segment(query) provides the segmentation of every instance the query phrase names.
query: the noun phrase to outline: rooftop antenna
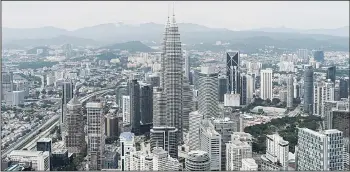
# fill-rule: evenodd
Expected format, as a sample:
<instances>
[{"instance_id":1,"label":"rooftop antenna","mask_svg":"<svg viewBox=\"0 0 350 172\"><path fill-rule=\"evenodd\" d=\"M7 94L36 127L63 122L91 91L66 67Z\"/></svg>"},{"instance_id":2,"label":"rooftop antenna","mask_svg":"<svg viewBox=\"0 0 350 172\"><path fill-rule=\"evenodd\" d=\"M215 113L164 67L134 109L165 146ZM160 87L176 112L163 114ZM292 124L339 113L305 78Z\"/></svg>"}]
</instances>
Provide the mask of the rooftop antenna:
<instances>
[{"instance_id":1,"label":"rooftop antenna","mask_svg":"<svg viewBox=\"0 0 350 172\"><path fill-rule=\"evenodd\" d=\"M173 16L175 16L174 5L175 7L175 2L173 2Z\"/></svg>"}]
</instances>

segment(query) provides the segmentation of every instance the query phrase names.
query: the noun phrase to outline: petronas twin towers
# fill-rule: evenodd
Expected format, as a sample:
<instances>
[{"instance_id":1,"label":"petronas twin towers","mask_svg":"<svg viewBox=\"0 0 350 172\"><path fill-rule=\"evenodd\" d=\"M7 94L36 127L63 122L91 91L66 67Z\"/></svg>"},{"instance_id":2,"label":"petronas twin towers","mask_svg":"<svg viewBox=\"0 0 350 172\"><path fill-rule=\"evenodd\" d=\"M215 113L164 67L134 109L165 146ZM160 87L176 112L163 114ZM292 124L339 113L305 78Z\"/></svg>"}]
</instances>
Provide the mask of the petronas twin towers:
<instances>
[{"instance_id":1,"label":"petronas twin towers","mask_svg":"<svg viewBox=\"0 0 350 172\"><path fill-rule=\"evenodd\" d=\"M158 94L155 107L154 112L154 125L151 131L151 147L154 147L155 145L163 147L173 157L177 157L177 143L182 140L183 124L182 115L183 117L183 82L184 78L183 71L183 61L181 44L179 30L175 19L175 15L173 15L172 19L168 18L165 28L164 36L162 44L163 49L161 56L161 79L160 88L157 88ZM172 133L179 133L174 138Z\"/></svg>"}]
</instances>

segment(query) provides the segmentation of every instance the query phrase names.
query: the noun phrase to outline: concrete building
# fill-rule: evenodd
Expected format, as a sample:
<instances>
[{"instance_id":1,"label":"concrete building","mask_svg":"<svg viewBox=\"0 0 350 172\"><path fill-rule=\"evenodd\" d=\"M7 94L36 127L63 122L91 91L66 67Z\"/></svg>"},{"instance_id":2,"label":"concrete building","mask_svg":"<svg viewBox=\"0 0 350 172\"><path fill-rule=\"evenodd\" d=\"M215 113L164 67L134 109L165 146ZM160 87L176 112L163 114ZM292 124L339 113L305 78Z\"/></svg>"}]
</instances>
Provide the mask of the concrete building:
<instances>
[{"instance_id":1,"label":"concrete building","mask_svg":"<svg viewBox=\"0 0 350 172\"><path fill-rule=\"evenodd\" d=\"M293 104L294 92L294 80L293 75L289 75L288 77L287 84L287 108L293 108Z\"/></svg>"},{"instance_id":2,"label":"concrete building","mask_svg":"<svg viewBox=\"0 0 350 172\"><path fill-rule=\"evenodd\" d=\"M255 77L251 74L247 74L246 77L247 82L246 87L246 100L247 104L250 104L252 102L255 88Z\"/></svg>"},{"instance_id":3,"label":"concrete building","mask_svg":"<svg viewBox=\"0 0 350 172\"><path fill-rule=\"evenodd\" d=\"M220 75L218 79L219 81L218 93L219 97L219 102L224 102L224 96L227 92L228 80L226 76L224 75Z\"/></svg>"},{"instance_id":4,"label":"concrete building","mask_svg":"<svg viewBox=\"0 0 350 172\"><path fill-rule=\"evenodd\" d=\"M166 124L166 98L162 88L158 87L154 87L156 88L153 88L153 126L166 126L167 122Z\"/></svg>"},{"instance_id":5,"label":"concrete building","mask_svg":"<svg viewBox=\"0 0 350 172\"><path fill-rule=\"evenodd\" d=\"M205 119L207 120L202 120L200 127L200 134L199 132L200 138L200 150L207 152L209 154L211 163L210 164L210 170L213 171L220 171L221 169L221 142L221 135L216 131L215 130L214 125L210 122L212 121Z\"/></svg>"},{"instance_id":6,"label":"concrete building","mask_svg":"<svg viewBox=\"0 0 350 172\"><path fill-rule=\"evenodd\" d=\"M247 158L252 158L252 147L248 142L244 142L236 139L235 140L233 136L233 139L227 143L226 144L226 170L229 171L239 171L242 167L242 159Z\"/></svg>"},{"instance_id":7,"label":"concrete building","mask_svg":"<svg viewBox=\"0 0 350 172\"><path fill-rule=\"evenodd\" d=\"M188 171L210 171L210 157L208 153L204 151L194 150L196 151L193 151L189 152L187 157L185 160L185 170Z\"/></svg>"},{"instance_id":8,"label":"concrete building","mask_svg":"<svg viewBox=\"0 0 350 172\"><path fill-rule=\"evenodd\" d=\"M22 150L13 150L8 156L9 160L12 161L23 163L29 162L32 164L32 168L36 171L50 171L50 154L47 150L46 152L40 151Z\"/></svg>"},{"instance_id":9,"label":"concrete building","mask_svg":"<svg viewBox=\"0 0 350 172\"><path fill-rule=\"evenodd\" d=\"M129 124L131 123L130 110L130 96L122 96L122 109L123 123L128 125Z\"/></svg>"},{"instance_id":10,"label":"concrete building","mask_svg":"<svg viewBox=\"0 0 350 172\"><path fill-rule=\"evenodd\" d=\"M106 137L113 138L118 138L119 134L118 127L119 126L118 117L114 114L108 114L106 115L105 116L105 133Z\"/></svg>"},{"instance_id":11,"label":"concrete building","mask_svg":"<svg viewBox=\"0 0 350 172\"><path fill-rule=\"evenodd\" d=\"M178 137L178 130L174 127L166 127L168 126L160 127L154 126L150 131L150 142L151 150L152 150L156 147L160 147L164 149L167 153L168 152L171 157L177 159L178 155L178 141L177 143Z\"/></svg>"},{"instance_id":12,"label":"concrete building","mask_svg":"<svg viewBox=\"0 0 350 172\"><path fill-rule=\"evenodd\" d=\"M334 83L336 79L336 66L332 66L328 68L327 67L327 72L326 79L329 79Z\"/></svg>"},{"instance_id":13,"label":"concrete building","mask_svg":"<svg viewBox=\"0 0 350 172\"><path fill-rule=\"evenodd\" d=\"M288 170L288 164L289 146L289 142L284 140L283 139L282 137L277 134L272 134L274 135L267 135L266 143L267 142L266 154L261 156L262 161L261 164L261 170L266 171L274 171L278 170L283 171Z\"/></svg>"},{"instance_id":14,"label":"concrete building","mask_svg":"<svg viewBox=\"0 0 350 172\"><path fill-rule=\"evenodd\" d=\"M325 130L321 132L317 132L306 128L299 128L298 135L298 148L296 152L297 162L297 169L295 170L302 171L342 171L344 168L344 158L343 160L344 148L343 134L341 131L334 129L329 130Z\"/></svg>"},{"instance_id":15,"label":"concrete building","mask_svg":"<svg viewBox=\"0 0 350 172\"><path fill-rule=\"evenodd\" d=\"M141 122L143 125L147 124L151 124L153 121L153 89L151 85L150 84L142 83L140 85L140 112Z\"/></svg>"},{"instance_id":16,"label":"concrete building","mask_svg":"<svg viewBox=\"0 0 350 172\"><path fill-rule=\"evenodd\" d=\"M247 76L246 74L242 74L240 80L240 105L247 105L248 101L247 103L247 90L248 84L247 86L248 81L247 80Z\"/></svg>"},{"instance_id":17,"label":"concrete building","mask_svg":"<svg viewBox=\"0 0 350 172\"><path fill-rule=\"evenodd\" d=\"M305 65L304 72L304 94L303 103L304 101L303 108L304 112L307 113L312 114L313 112L313 76L313 70L311 65Z\"/></svg>"},{"instance_id":18,"label":"concrete building","mask_svg":"<svg viewBox=\"0 0 350 172\"><path fill-rule=\"evenodd\" d=\"M153 164L152 162L153 167L153 171L178 171L179 169L179 164L178 160L168 155L167 151L159 147L155 147L152 152L153 156Z\"/></svg>"},{"instance_id":19,"label":"concrete building","mask_svg":"<svg viewBox=\"0 0 350 172\"><path fill-rule=\"evenodd\" d=\"M135 79L131 81L130 86L130 108L131 124L132 132L136 134L136 135L140 134L140 123L141 119L140 108L140 86L137 80L135 80Z\"/></svg>"},{"instance_id":20,"label":"concrete building","mask_svg":"<svg viewBox=\"0 0 350 172\"><path fill-rule=\"evenodd\" d=\"M12 106L17 106L22 105L24 104L24 100L25 94L24 90L20 90L22 91L13 91L12 94Z\"/></svg>"},{"instance_id":21,"label":"concrete building","mask_svg":"<svg viewBox=\"0 0 350 172\"><path fill-rule=\"evenodd\" d=\"M85 139L84 124L84 117L82 113L82 104L75 95L72 100L70 100L67 105L67 111L64 122L66 130L62 132L62 136L64 143L65 147L67 148L70 153L83 153L86 147Z\"/></svg>"},{"instance_id":22,"label":"concrete building","mask_svg":"<svg viewBox=\"0 0 350 172\"><path fill-rule=\"evenodd\" d=\"M105 144L105 135L103 130L105 129L104 117L103 110L103 104L100 102L90 102L86 104L87 114L87 122L88 150L88 156L90 160L89 163L89 170L101 170L102 168L102 163Z\"/></svg>"},{"instance_id":23,"label":"concrete building","mask_svg":"<svg viewBox=\"0 0 350 172\"><path fill-rule=\"evenodd\" d=\"M51 155L52 143L52 139L50 138L42 138L38 140L36 145L36 149L37 151L41 151L45 152L46 151L50 152Z\"/></svg>"},{"instance_id":24,"label":"concrete building","mask_svg":"<svg viewBox=\"0 0 350 172\"><path fill-rule=\"evenodd\" d=\"M62 84L62 95L61 110L61 114L60 121L61 119L60 125L61 131L64 132L65 128L64 124L65 118L67 111L67 104L73 97L73 83L71 81L67 80L65 80Z\"/></svg>"},{"instance_id":25,"label":"concrete building","mask_svg":"<svg viewBox=\"0 0 350 172\"><path fill-rule=\"evenodd\" d=\"M183 99L182 97L183 103L183 107L182 122L183 127L187 132L189 129L189 117L190 113L194 110L193 105L193 93L192 89L187 80L185 80L183 84Z\"/></svg>"},{"instance_id":26,"label":"concrete building","mask_svg":"<svg viewBox=\"0 0 350 172\"><path fill-rule=\"evenodd\" d=\"M121 170L124 171L129 171L130 169L130 152L136 151L135 145L134 134L130 132L123 132L122 134L121 132L119 139L120 137L121 154L120 153L121 161Z\"/></svg>"},{"instance_id":27,"label":"concrete building","mask_svg":"<svg viewBox=\"0 0 350 172\"><path fill-rule=\"evenodd\" d=\"M272 100L273 96L272 89L272 76L273 72L271 68L267 68L269 69L261 70L261 82L260 97L265 100L268 99Z\"/></svg>"},{"instance_id":28,"label":"concrete building","mask_svg":"<svg viewBox=\"0 0 350 172\"><path fill-rule=\"evenodd\" d=\"M313 104L314 109L312 110L314 110L313 114L316 115L324 117L324 111L323 109L325 105L325 101L333 101L334 99L334 83L332 83L329 79L328 81L324 81L318 82L315 84L314 85L314 100L314 106Z\"/></svg>"},{"instance_id":29,"label":"concrete building","mask_svg":"<svg viewBox=\"0 0 350 172\"><path fill-rule=\"evenodd\" d=\"M254 159L252 158L243 158L242 161L242 168L241 166L240 171L258 171L258 165Z\"/></svg>"}]
</instances>

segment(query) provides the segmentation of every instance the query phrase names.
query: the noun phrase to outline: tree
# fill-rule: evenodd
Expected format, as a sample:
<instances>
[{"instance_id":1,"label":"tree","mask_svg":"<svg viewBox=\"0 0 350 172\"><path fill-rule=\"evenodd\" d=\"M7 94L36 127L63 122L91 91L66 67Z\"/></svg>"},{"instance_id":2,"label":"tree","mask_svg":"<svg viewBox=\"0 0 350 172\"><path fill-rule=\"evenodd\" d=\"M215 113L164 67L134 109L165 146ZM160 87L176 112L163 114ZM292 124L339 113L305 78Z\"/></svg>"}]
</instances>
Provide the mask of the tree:
<instances>
[{"instance_id":1,"label":"tree","mask_svg":"<svg viewBox=\"0 0 350 172\"><path fill-rule=\"evenodd\" d=\"M273 98L272 100L272 104L275 105L276 105L281 102L280 99L276 98Z\"/></svg>"},{"instance_id":2,"label":"tree","mask_svg":"<svg viewBox=\"0 0 350 172\"><path fill-rule=\"evenodd\" d=\"M46 90L44 88L41 92L42 94L46 94Z\"/></svg>"}]
</instances>

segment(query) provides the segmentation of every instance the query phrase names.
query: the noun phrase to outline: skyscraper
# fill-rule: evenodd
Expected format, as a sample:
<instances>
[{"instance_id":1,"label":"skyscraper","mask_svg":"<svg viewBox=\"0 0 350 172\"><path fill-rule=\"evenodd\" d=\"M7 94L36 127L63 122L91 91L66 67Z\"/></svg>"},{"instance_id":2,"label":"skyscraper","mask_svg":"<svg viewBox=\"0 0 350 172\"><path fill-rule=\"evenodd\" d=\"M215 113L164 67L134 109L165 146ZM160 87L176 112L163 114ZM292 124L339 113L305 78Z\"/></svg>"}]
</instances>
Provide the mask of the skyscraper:
<instances>
[{"instance_id":1,"label":"skyscraper","mask_svg":"<svg viewBox=\"0 0 350 172\"><path fill-rule=\"evenodd\" d=\"M185 60L185 78L187 78L187 80L190 80L190 57L188 53L189 52L185 52L184 54Z\"/></svg>"},{"instance_id":2,"label":"skyscraper","mask_svg":"<svg viewBox=\"0 0 350 172\"><path fill-rule=\"evenodd\" d=\"M219 75L219 85L218 92L219 98L219 102L224 102L224 96L227 92L227 88L228 82L227 77L225 75L221 75L220 77Z\"/></svg>"},{"instance_id":3,"label":"skyscraper","mask_svg":"<svg viewBox=\"0 0 350 172\"><path fill-rule=\"evenodd\" d=\"M344 149L343 134L341 131L335 129L329 130L325 130L321 132L317 132L306 128L299 128L298 135L298 141L296 154L297 160L297 166L296 170L301 171L341 171L344 169L343 152Z\"/></svg>"},{"instance_id":4,"label":"skyscraper","mask_svg":"<svg viewBox=\"0 0 350 172\"><path fill-rule=\"evenodd\" d=\"M189 83L188 80L185 80L183 84L183 99L182 97L183 105L183 116L182 118L183 128L187 130L189 129L189 116L190 112L194 110L193 105L193 92Z\"/></svg>"},{"instance_id":5,"label":"skyscraper","mask_svg":"<svg viewBox=\"0 0 350 172\"><path fill-rule=\"evenodd\" d=\"M13 73L11 72L2 72L1 83L1 100L6 100L6 103L10 98L11 97L12 97L11 93L14 89L13 88Z\"/></svg>"},{"instance_id":6,"label":"skyscraper","mask_svg":"<svg viewBox=\"0 0 350 172\"><path fill-rule=\"evenodd\" d=\"M75 153L77 154L82 153L86 145L85 141L84 122L84 118L82 112L82 104L75 95L68 103L67 106L67 113L65 116L65 125L66 129L63 133L62 137L64 141L65 146L68 150L71 153Z\"/></svg>"},{"instance_id":7,"label":"skyscraper","mask_svg":"<svg viewBox=\"0 0 350 172\"><path fill-rule=\"evenodd\" d=\"M140 110L140 86L137 80L131 80L130 87L130 110L131 122L132 132L136 135L138 135L140 131L140 123L141 119Z\"/></svg>"},{"instance_id":8,"label":"skyscraper","mask_svg":"<svg viewBox=\"0 0 350 172\"><path fill-rule=\"evenodd\" d=\"M196 150L194 151L189 152L187 157L185 161L185 167L186 171L209 171L210 169L210 157L208 153L204 151Z\"/></svg>"},{"instance_id":9,"label":"skyscraper","mask_svg":"<svg viewBox=\"0 0 350 172\"><path fill-rule=\"evenodd\" d=\"M123 123L125 124L129 124L131 123L130 110L130 96L122 96L122 111Z\"/></svg>"},{"instance_id":10,"label":"skyscraper","mask_svg":"<svg viewBox=\"0 0 350 172\"><path fill-rule=\"evenodd\" d=\"M240 62L239 51L234 51L236 52L227 52L226 55L226 75L228 79L228 88L227 93L238 94L240 93L240 87L239 89L240 81L239 83L240 78L239 69Z\"/></svg>"},{"instance_id":11,"label":"skyscraper","mask_svg":"<svg viewBox=\"0 0 350 172\"><path fill-rule=\"evenodd\" d=\"M247 76L248 75L245 74L241 75L240 82L240 105L246 105L247 103Z\"/></svg>"},{"instance_id":12,"label":"skyscraper","mask_svg":"<svg viewBox=\"0 0 350 172\"><path fill-rule=\"evenodd\" d=\"M189 114L189 133L188 131L189 137L189 150L199 150L199 129L201 121L203 117L203 115L199 114L198 111L194 111Z\"/></svg>"},{"instance_id":13,"label":"skyscraper","mask_svg":"<svg viewBox=\"0 0 350 172\"><path fill-rule=\"evenodd\" d=\"M88 148L89 166L89 170L101 170L105 143L105 136L103 131L105 127L104 121L103 108L103 104L99 102L90 102L86 104L87 114L87 124Z\"/></svg>"},{"instance_id":14,"label":"skyscraper","mask_svg":"<svg viewBox=\"0 0 350 172\"><path fill-rule=\"evenodd\" d=\"M65 121L66 106L69 101L73 98L73 86L72 82L67 80L68 81L63 82L62 85L62 95L61 110L61 115L60 120L61 120L60 124L61 132L64 132L65 128L64 123L65 125L64 119Z\"/></svg>"},{"instance_id":15,"label":"skyscraper","mask_svg":"<svg viewBox=\"0 0 350 172\"><path fill-rule=\"evenodd\" d=\"M272 89L272 74L273 72L271 68L268 68L264 70L261 70L261 95L260 97L265 100L268 99L272 100L273 96Z\"/></svg>"},{"instance_id":16,"label":"skyscraper","mask_svg":"<svg viewBox=\"0 0 350 172\"><path fill-rule=\"evenodd\" d=\"M321 81L314 84L314 95L313 114L315 115L324 116L324 113L325 101L333 101L334 99L334 84L329 78L328 81Z\"/></svg>"},{"instance_id":17,"label":"skyscraper","mask_svg":"<svg viewBox=\"0 0 350 172\"><path fill-rule=\"evenodd\" d=\"M339 85L340 89L339 87L340 91L339 89L340 93L340 98L348 98L349 96L349 90L348 92L349 88L349 78L345 79L346 78L341 78L340 81Z\"/></svg>"},{"instance_id":18,"label":"skyscraper","mask_svg":"<svg viewBox=\"0 0 350 172\"><path fill-rule=\"evenodd\" d=\"M287 108L292 108L293 106L294 89L293 81L294 81L293 75L289 75L288 77L287 84Z\"/></svg>"},{"instance_id":19,"label":"skyscraper","mask_svg":"<svg viewBox=\"0 0 350 172\"><path fill-rule=\"evenodd\" d=\"M247 76L246 74L247 81L246 96L246 100L247 104L250 104L252 101L254 93L255 87L255 79L254 75L248 74Z\"/></svg>"},{"instance_id":20,"label":"skyscraper","mask_svg":"<svg viewBox=\"0 0 350 172\"><path fill-rule=\"evenodd\" d=\"M305 65L304 72L304 103L303 108L304 112L311 114L312 114L313 110L313 70L311 65Z\"/></svg>"},{"instance_id":21,"label":"skyscraper","mask_svg":"<svg viewBox=\"0 0 350 172\"><path fill-rule=\"evenodd\" d=\"M153 88L153 126L166 126L167 123L166 118L166 98L162 88L158 87L154 87L156 88Z\"/></svg>"},{"instance_id":22,"label":"skyscraper","mask_svg":"<svg viewBox=\"0 0 350 172\"><path fill-rule=\"evenodd\" d=\"M314 60L318 62L323 62L324 60L324 52L320 50L314 50L313 53Z\"/></svg>"},{"instance_id":23,"label":"skyscraper","mask_svg":"<svg viewBox=\"0 0 350 172\"><path fill-rule=\"evenodd\" d=\"M334 84L336 77L336 66L332 66L332 67L327 68L327 72L326 79L330 79Z\"/></svg>"},{"instance_id":24,"label":"skyscraper","mask_svg":"<svg viewBox=\"0 0 350 172\"><path fill-rule=\"evenodd\" d=\"M141 123L144 124L151 124L153 121L153 89L151 85L147 84L141 83L140 94L140 109Z\"/></svg>"},{"instance_id":25,"label":"skyscraper","mask_svg":"<svg viewBox=\"0 0 350 172\"><path fill-rule=\"evenodd\" d=\"M199 113L205 117L214 117L218 115L218 95L217 97L218 91L218 73L214 72L214 68L208 67L202 67L201 71L199 75L199 84L198 99L199 107L198 109Z\"/></svg>"},{"instance_id":26,"label":"skyscraper","mask_svg":"<svg viewBox=\"0 0 350 172\"><path fill-rule=\"evenodd\" d=\"M160 127L154 126L150 131L150 140L151 144L150 145L151 151L156 147L160 147L167 151L172 158L178 158L178 133L177 129L174 127L170 127L164 126L166 127Z\"/></svg>"}]
</instances>

